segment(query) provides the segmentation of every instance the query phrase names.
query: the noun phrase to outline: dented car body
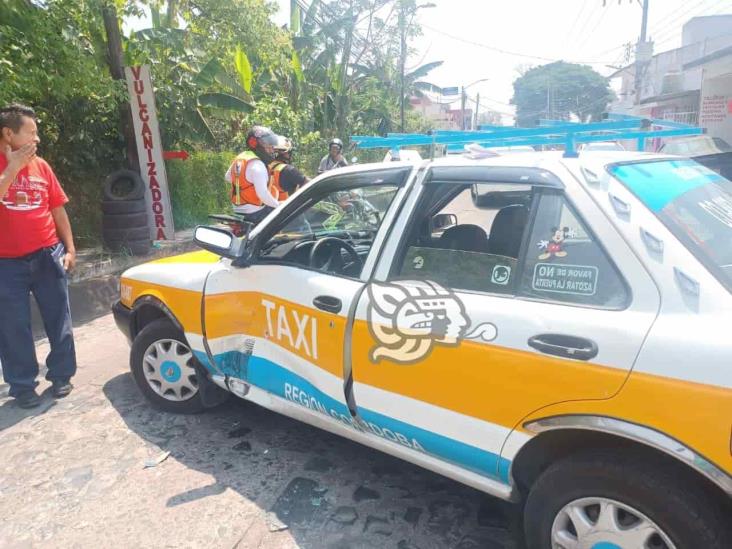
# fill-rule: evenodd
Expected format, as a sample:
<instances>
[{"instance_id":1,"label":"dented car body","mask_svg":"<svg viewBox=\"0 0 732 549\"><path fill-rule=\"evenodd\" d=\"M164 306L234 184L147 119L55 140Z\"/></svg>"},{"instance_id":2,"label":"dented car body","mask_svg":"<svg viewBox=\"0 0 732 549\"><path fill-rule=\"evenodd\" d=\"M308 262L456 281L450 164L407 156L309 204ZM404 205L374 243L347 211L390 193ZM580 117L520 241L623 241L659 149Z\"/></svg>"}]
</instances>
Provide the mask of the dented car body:
<instances>
[{"instance_id":1,"label":"dented car body","mask_svg":"<svg viewBox=\"0 0 732 549\"><path fill-rule=\"evenodd\" d=\"M691 506L705 499L712 508L701 522L712 541L729 533L716 517L732 496L732 342L728 335L732 304L732 183L690 160L629 152L596 152L569 159L549 152L474 160L458 157L429 161L358 166L323 175L276 210L244 240L198 228L202 251L139 265L121 275L121 300L114 308L118 323L133 343L132 370L144 394L165 410L191 412L219 401L223 391L399 457L506 500L524 504L526 538L531 547L612 543L621 547L682 547L690 537L703 535L676 516L683 510L656 509L651 493L627 479L660 475L657 486L668 485L665 475L683 478L677 486ZM634 516L639 522L607 529L602 523L603 512ZM583 470L605 463L606 484ZM621 464L628 484L610 479L614 464ZM588 524L580 529L571 509L581 509Z\"/></svg>"}]
</instances>

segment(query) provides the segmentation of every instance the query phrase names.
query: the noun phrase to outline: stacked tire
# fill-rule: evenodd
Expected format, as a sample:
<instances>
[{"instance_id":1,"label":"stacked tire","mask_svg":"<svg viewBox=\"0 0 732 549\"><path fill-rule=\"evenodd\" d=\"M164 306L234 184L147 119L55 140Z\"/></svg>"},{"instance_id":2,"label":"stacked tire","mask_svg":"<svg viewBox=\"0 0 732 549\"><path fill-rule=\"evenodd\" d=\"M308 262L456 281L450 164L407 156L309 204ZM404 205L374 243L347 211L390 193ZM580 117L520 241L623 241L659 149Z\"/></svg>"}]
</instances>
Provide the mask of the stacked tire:
<instances>
[{"instance_id":1,"label":"stacked tire","mask_svg":"<svg viewBox=\"0 0 732 549\"><path fill-rule=\"evenodd\" d=\"M145 255L149 253L152 245L145 199L145 185L138 173L130 170L119 170L109 175L103 184L102 219L103 238L106 249L116 252L125 252L134 255Z\"/></svg>"}]
</instances>

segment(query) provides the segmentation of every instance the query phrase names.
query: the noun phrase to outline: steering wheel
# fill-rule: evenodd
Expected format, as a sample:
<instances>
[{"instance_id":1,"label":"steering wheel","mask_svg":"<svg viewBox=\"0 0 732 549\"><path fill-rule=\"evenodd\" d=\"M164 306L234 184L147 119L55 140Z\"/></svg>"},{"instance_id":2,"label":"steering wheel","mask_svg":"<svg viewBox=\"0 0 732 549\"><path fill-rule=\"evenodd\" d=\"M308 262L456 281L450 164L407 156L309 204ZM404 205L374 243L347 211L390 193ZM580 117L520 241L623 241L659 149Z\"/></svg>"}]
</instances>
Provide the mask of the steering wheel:
<instances>
[{"instance_id":1,"label":"steering wheel","mask_svg":"<svg viewBox=\"0 0 732 549\"><path fill-rule=\"evenodd\" d=\"M363 261L353 247L348 242L336 237L326 237L317 241L311 249L309 259L309 265L312 267L322 271L342 273L344 265L341 250L345 250L353 261L351 263L357 265L360 270L363 266ZM321 259L319 255L323 250L327 251L327 260L321 263Z\"/></svg>"}]
</instances>

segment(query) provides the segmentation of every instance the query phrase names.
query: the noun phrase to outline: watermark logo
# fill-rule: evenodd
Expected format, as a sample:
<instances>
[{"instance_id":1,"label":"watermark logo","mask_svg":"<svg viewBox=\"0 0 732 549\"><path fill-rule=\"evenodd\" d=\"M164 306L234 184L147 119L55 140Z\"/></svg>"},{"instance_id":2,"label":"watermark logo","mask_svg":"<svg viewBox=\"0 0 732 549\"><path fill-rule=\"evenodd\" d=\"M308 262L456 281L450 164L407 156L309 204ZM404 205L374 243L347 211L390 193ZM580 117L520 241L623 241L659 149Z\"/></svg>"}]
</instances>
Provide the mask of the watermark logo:
<instances>
[{"instance_id":1,"label":"watermark logo","mask_svg":"<svg viewBox=\"0 0 732 549\"><path fill-rule=\"evenodd\" d=\"M369 303L367 314L370 331L377 343L370 351L370 361L377 363L384 359L405 364L414 363L428 356L435 345L456 346L464 339L480 339L491 342L497 335L496 326L490 323L482 323L472 330L468 330L471 323L463 303L455 293L432 281L412 281L406 280L388 283L373 283L368 287Z\"/></svg>"}]
</instances>

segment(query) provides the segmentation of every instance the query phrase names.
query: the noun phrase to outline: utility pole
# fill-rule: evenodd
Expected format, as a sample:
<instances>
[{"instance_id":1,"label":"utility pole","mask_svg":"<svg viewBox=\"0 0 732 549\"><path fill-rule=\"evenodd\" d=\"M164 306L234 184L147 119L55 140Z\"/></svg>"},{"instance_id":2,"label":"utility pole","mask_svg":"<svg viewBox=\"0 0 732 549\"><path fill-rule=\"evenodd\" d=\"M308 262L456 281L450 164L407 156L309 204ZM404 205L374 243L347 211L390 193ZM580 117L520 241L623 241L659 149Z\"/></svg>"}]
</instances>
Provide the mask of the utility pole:
<instances>
[{"instance_id":1,"label":"utility pole","mask_svg":"<svg viewBox=\"0 0 732 549\"><path fill-rule=\"evenodd\" d=\"M102 14L106 33L108 54L108 61L112 77L116 80L125 80L123 60L121 35L116 7L112 3L102 7ZM131 112L129 103L123 102L119 107L121 133L125 136L128 168L139 173L139 162Z\"/></svg>"},{"instance_id":2,"label":"utility pole","mask_svg":"<svg viewBox=\"0 0 732 549\"><path fill-rule=\"evenodd\" d=\"M473 127L470 129L476 129L478 128L479 118L480 98L480 94L478 91L476 99L476 105L475 110Z\"/></svg>"},{"instance_id":3,"label":"utility pole","mask_svg":"<svg viewBox=\"0 0 732 549\"><path fill-rule=\"evenodd\" d=\"M636 47L635 60L635 105L640 103L644 77L648 64L652 57L652 48L651 43L647 42L647 33L649 4L649 0L642 0L642 14L641 33Z\"/></svg>"},{"instance_id":4,"label":"utility pole","mask_svg":"<svg viewBox=\"0 0 732 549\"><path fill-rule=\"evenodd\" d=\"M461 99L461 129L466 131L465 116L466 94L465 90L465 86L462 86Z\"/></svg>"},{"instance_id":5,"label":"utility pole","mask_svg":"<svg viewBox=\"0 0 732 549\"><path fill-rule=\"evenodd\" d=\"M403 0L400 0L399 5L399 11L398 20L400 32L400 58L399 62L400 84L400 130L403 134L405 130L405 68L407 53L406 30L406 22L405 5Z\"/></svg>"}]
</instances>

